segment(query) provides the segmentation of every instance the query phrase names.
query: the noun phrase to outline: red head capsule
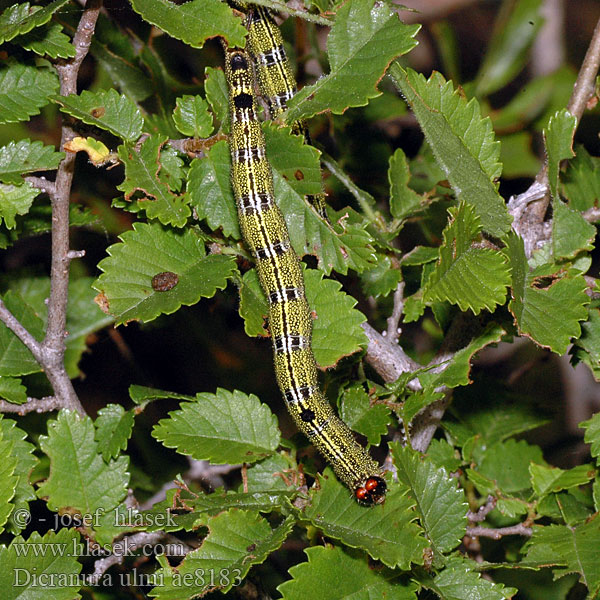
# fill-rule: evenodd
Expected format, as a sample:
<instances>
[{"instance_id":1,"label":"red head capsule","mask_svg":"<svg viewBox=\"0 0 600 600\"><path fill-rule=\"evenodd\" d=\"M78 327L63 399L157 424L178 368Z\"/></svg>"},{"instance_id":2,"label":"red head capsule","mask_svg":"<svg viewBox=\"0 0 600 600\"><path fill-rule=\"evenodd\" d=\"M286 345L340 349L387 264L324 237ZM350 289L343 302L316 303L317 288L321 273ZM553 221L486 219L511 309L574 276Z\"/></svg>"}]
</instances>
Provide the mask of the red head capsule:
<instances>
[{"instance_id":1,"label":"red head capsule","mask_svg":"<svg viewBox=\"0 0 600 600\"><path fill-rule=\"evenodd\" d=\"M363 502L364 502L368 493L366 489L364 487L360 487L355 490L355 496L358 501Z\"/></svg>"},{"instance_id":2,"label":"red head capsule","mask_svg":"<svg viewBox=\"0 0 600 600\"><path fill-rule=\"evenodd\" d=\"M370 476L365 482L363 486L356 488L355 493L355 497L361 504L370 505L380 504L384 502L387 489L387 486L384 479L378 476Z\"/></svg>"}]
</instances>

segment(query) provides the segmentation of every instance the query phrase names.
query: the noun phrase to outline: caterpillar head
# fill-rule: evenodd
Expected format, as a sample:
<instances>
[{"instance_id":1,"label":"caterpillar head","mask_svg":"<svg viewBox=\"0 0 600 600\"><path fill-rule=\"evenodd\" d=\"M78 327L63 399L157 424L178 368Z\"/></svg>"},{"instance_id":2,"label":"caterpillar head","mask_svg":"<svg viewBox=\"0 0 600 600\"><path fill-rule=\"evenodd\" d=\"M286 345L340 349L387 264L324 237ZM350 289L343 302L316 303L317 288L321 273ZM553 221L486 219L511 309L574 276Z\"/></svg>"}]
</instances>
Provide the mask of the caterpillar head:
<instances>
[{"instance_id":1,"label":"caterpillar head","mask_svg":"<svg viewBox=\"0 0 600 600\"><path fill-rule=\"evenodd\" d=\"M383 503L385 499L385 495L387 490L387 486L385 480L379 476L370 476L363 484L355 489L354 492L356 500L361 504L369 506Z\"/></svg>"}]
</instances>

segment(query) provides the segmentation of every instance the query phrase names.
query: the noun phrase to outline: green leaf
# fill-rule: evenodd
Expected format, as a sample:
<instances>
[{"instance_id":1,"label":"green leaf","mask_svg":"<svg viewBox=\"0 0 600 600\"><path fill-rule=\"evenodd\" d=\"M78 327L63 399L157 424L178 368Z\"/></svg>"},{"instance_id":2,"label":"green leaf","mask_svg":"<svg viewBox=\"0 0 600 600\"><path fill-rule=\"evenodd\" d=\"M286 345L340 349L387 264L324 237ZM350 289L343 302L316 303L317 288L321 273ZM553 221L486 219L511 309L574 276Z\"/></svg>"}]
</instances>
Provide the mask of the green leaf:
<instances>
[{"instance_id":1,"label":"green leaf","mask_svg":"<svg viewBox=\"0 0 600 600\"><path fill-rule=\"evenodd\" d=\"M559 183L560 161L574 156L572 145L577 119L567 109L563 109L550 118L547 126L544 130L544 136L547 154L548 172L548 178L551 194L554 199L559 199L558 187Z\"/></svg>"},{"instance_id":2,"label":"green leaf","mask_svg":"<svg viewBox=\"0 0 600 600\"><path fill-rule=\"evenodd\" d=\"M335 228L320 217L310 202L305 198L304 194L316 194L321 192L321 181L318 151L304 143L302 136L290 135L290 128L279 128L270 122L263 127L267 150L267 154L273 169L275 197L285 219L293 248L301 257L308 253L317 256L320 268L327 274L333 269L345 275L350 267L359 272L370 266L375 258L371 245L371 235L365 231L366 224L350 209L343 209L332 221L342 223Z\"/></svg>"},{"instance_id":3,"label":"green leaf","mask_svg":"<svg viewBox=\"0 0 600 600\"><path fill-rule=\"evenodd\" d=\"M532 147L533 143L531 133L525 130L501 136L502 147L501 148L500 159L503 165L503 176L505 179L528 178L533 179L540 169L540 158L534 154Z\"/></svg>"},{"instance_id":4,"label":"green leaf","mask_svg":"<svg viewBox=\"0 0 600 600\"><path fill-rule=\"evenodd\" d=\"M19 215L24 215L28 213L33 201L40 192L40 191L32 186L28 181L21 185L4 184L0 183L0 223L3 219L5 226L9 229L14 229L16 226L15 216Z\"/></svg>"},{"instance_id":5,"label":"green leaf","mask_svg":"<svg viewBox=\"0 0 600 600\"><path fill-rule=\"evenodd\" d=\"M339 7L335 22L328 37L327 48L331 72L312 85L303 87L289 102L285 120L289 123L329 110L336 114L342 114L348 107L365 106L370 99L380 95L377 85L391 61L408 52L416 45L414 37L420 29L420 25L405 25L386 3L379 3L372 0L351 0Z\"/></svg>"},{"instance_id":6,"label":"green leaf","mask_svg":"<svg viewBox=\"0 0 600 600\"><path fill-rule=\"evenodd\" d=\"M195 397L179 394L175 392L166 391L138 385L129 385L129 395L133 402L141 406L142 406L153 400L170 398L175 399L183 399L193 401Z\"/></svg>"},{"instance_id":7,"label":"green leaf","mask_svg":"<svg viewBox=\"0 0 600 600\"><path fill-rule=\"evenodd\" d=\"M390 211L393 217L397 219L403 220L411 216L423 208L423 198L409 187L410 174L406 156L402 149L398 148L390 158L389 162L388 179L390 187Z\"/></svg>"},{"instance_id":8,"label":"green leaf","mask_svg":"<svg viewBox=\"0 0 600 600\"><path fill-rule=\"evenodd\" d=\"M424 246L418 246L402 256L401 261L402 266L416 266L423 265L436 260L439 258L439 248L428 247Z\"/></svg>"},{"instance_id":9,"label":"green leaf","mask_svg":"<svg viewBox=\"0 0 600 600\"><path fill-rule=\"evenodd\" d=\"M568 198L570 207L578 211L584 211L594 206L600 199L600 158L591 156L583 145L579 145L576 149L576 157L568 162L567 168L562 177L562 186L564 195Z\"/></svg>"},{"instance_id":10,"label":"green leaf","mask_svg":"<svg viewBox=\"0 0 600 600\"><path fill-rule=\"evenodd\" d=\"M290 477L287 482L284 479L285 472L290 469L291 465L289 458L281 454L275 454L264 459L256 463L247 469L247 486L248 492L267 492L288 490L290 485L292 485L293 477Z\"/></svg>"},{"instance_id":11,"label":"green leaf","mask_svg":"<svg viewBox=\"0 0 600 600\"><path fill-rule=\"evenodd\" d=\"M219 0L192 0L182 5L175 5L167 0L130 0L131 6L144 20L161 29L171 36L182 41L195 48L202 48L206 40L219 36L224 37L230 47L244 47L246 32L239 17L234 16L230 8Z\"/></svg>"},{"instance_id":12,"label":"green leaf","mask_svg":"<svg viewBox=\"0 0 600 600\"><path fill-rule=\"evenodd\" d=\"M210 518L233 508L241 510L269 513L275 511L279 512L284 507L289 507L289 500L295 491L286 489L285 484L283 489L271 489L267 492L225 492L221 490L208 494L202 493L198 494L177 488L168 490L164 501L154 504L152 508L135 516L133 520L144 524L144 531L176 531L180 530L195 531L206 526ZM248 468L248 475L256 467Z\"/></svg>"},{"instance_id":13,"label":"green leaf","mask_svg":"<svg viewBox=\"0 0 600 600\"><path fill-rule=\"evenodd\" d=\"M138 202L138 206L146 211L148 218L157 219L164 225L172 225L176 227L183 227L191 213L190 207L188 206L189 198L187 194L178 195L173 192L170 184L177 184L169 179L170 174L168 162L171 156L166 150L162 152L162 147L167 140L167 136L153 135L146 139L138 150L130 145L120 145L118 151L119 157L125 166L125 179L117 188L125 193L126 200L130 200L132 195L137 192L141 192L144 196Z\"/></svg>"},{"instance_id":14,"label":"green leaf","mask_svg":"<svg viewBox=\"0 0 600 600\"><path fill-rule=\"evenodd\" d=\"M304 269L304 275L308 305L317 313L313 322L312 349L318 365L322 368L329 368L335 366L339 360L360 350L362 346L366 346L368 342L366 335L360 325L366 321L365 316L355 308L357 301L342 291L342 286L339 282L329 279L323 279L323 273L314 269Z\"/></svg>"},{"instance_id":15,"label":"green leaf","mask_svg":"<svg viewBox=\"0 0 600 600\"><path fill-rule=\"evenodd\" d=\"M340 416L345 423L351 428L366 437L369 444L379 445L382 436L386 434L391 421L391 413L389 408L382 404L377 404L371 405L370 399L363 387L356 385L344 391L340 408Z\"/></svg>"},{"instance_id":16,"label":"green leaf","mask_svg":"<svg viewBox=\"0 0 600 600\"><path fill-rule=\"evenodd\" d=\"M529 563L534 563L543 566L556 565L567 568L559 570L555 568L555 574L574 572L579 573L581 582L588 587L589 593L588 598L594 598L600 589L600 564L597 558L597 550L600 545L600 520L597 516L586 523L576 528L560 525L552 525L534 528L533 535L524 548L527 553L525 560Z\"/></svg>"},{"instance_id":17,"label":"green leaf","mask_svg":"<svg viewBox=\"0 0 600 600\"><path fill-rule=\"evenodd\" d=\"M46 105L50 96L56 92L59 86L57 75L53 70L25 65L12 62L5 62L0 68L0 124L11 123L28 120L31 116L39 114L40 108Z\"/></svg>"},{"instance_id":18,"label":"green leaf","mask_svg":"<svg viewBox=\"0 0 600 600\"><path fill-rule=\"evenodd\" d=\"M598 458L600 455L600 413L596 413L592 418L586 421L579 423L579 427L586 429L584 437L585 442L592 445L590 451L592 456Z\"/></svg>"},{"instance_id":19,"label":"green leaf","mask_svg":"<svg viewBox=\"0 0 600 600\"><path fill-rule=\"evenodd\" d=\"M437 467L432 461L407 447L403 448L395 442L392 446L392 453L397 470L399 480L409 487L409 495L414 499L421 523L430 542L436 554L452 550L459 544L466 531L466 517L468 506L465 501L464 491L458 488L457 480L449 476L445 469Z\"/></svg>"},{"instance_id":20,"label":"green leaf","mask_svg":"<svg viewBox=\"0 0 600 600\"><path fill-rule=\"evenodd\" d=\"M54 13L66 4L69 0L55 0L44 7L30 6L29 2L24 2L13 5L5 10L0 16L0 44L12 39L19 35L27 33L35 28L48 23Z\"/></svg>"},{"instance_id":21,"label":"green leaf","mask_svg":"<svg viewBox=\"0 0 600 600\"><path fill-rule=\"evenodd\" d=\"M9 377L0 376L0 397L14 404L24 404L27 400L27 390L22 384L20 379Z\"/></svg>"},{"instance_id":22,"label":"green leaf","mask_svg":"<svg viewBox=\"0 0 600 600\"><path fill-rule=\"evenodd\" d=\"M59 511L67 509L69 513L84 516L106 513L117 506L126 497L129 480L128 467L128 458L122 456L107 463L102 458L99 447L94 438L94 424L88 416L81 418L77 413L62 410L56 419L48 423L48 436L40 436L40 446L50 459L50 475L38 490L38 496L46 498L50 510Z\"/></svg>"},{"instance_id":23,"label":"green leaf","mask_svg":"<svg viewBox=\"0 0 600 600\"><path fill-rule=\"evenodd\" d=\"M498 90L507 84L523 69L530 57L529 50L544 20L540 10L542 0L521 0L508 6L502 11L494 26L494 33L476 81L476 92L478 96L486 96Z\"/></svg>"},{"instance_id":24,"label":"green leaf","mask_svg":"<svg viewBox=\"0 0 600 600\"><path fill-rule=\"evenodd\" d=\"M89 335L113 322L112 317L105 315L94 301L94 293L91 287L92 278L84 277L69 281L66 328L68 332L66 340L65 366L70 377L75 377L79 375L78 364L83 353L87 348L86 341ZM12 289L20 294L24 300L42 320L44 329L46 328L47 318L47 307L46 300L50 294L50 279L46 277L16 279L12 284Z\"/></svg>"},{"instance_id":25,"label":"green leaf","mask_svg":"<svg viewBox=\"0 0 600 600\"><path fill-rule=\"evenodd\" d=\"M578 212L570 208L557 197L553 203L553 217L552 236L553 252L555 259L573 257L581 251L584 250L590 251L594 248L593 243L596 236L596 227L590 223Z\"/></svg>"},{"instance_id":26,"label":"green leaf","mask_svg":"<svg viewBox=\"0 0 600 600\"><path fill-rule=\"evenodd\" d=\"M528 398L508 391L499 382L480 377L474 383L455 392L453 403L459 424L444 419L444 428L462 445L469 438L475 435L479 436L489 446L513 436L536 428L548 422L546 416L535 406L528 402ZM464 428L464 433L460 434L454 425ZM484 397L488 398L485 403L480 400Z\"/></svg>"},{"instance_id":27,"label":"green leaf","mask_svg":"<svg viewBox=\"0 0 600 600\"><path fill-rule=\"evenodd\" d=\"M98 411L98 416L95 422L95 438L98 445L98 449L107 463L112 458L116 458L122 450L126 449L128 440L131 436L134 422L135 415L133 411L125 411L121 405L113 404L109 404Z\"/></svg>"},{"instance_id":28,"label":"green leaf","mask_svg":"<svg viewBox=\"0 0 600 600\"><path fill-rule=\"evenodd\" d=\"M213 130L212 116L209 111L209 104L200 96L185 95L176 99L176 107L173 113L173 119L177 128L182 134L199 138L204 138L209 136Z\"/></svg>"},{"instance_id":29,"label":"green leaf","mask_svg":"<svg viewBox=\"0 0 600 600\"><path fill-rule=\"evenodd\" d=\"M463 463L456 449L444 439L433 439L427 450L427 457L433 462L435 466L444 468L446 471L451 473L457 470Z\"/></svg>"},{"instance_id":30,"label":"green leaf","mask_svg":"<svg viewBox=\"0 0 600 600\"><path fill-rule=\"evenodd\" d=\"M499 442L485 448L478 470L482 474L490 479L495 480L499 489L506 493L510 494L531 488L530 471L529 471L531 463L544 464L542 452L538 446L533 446L522 440L510 439L504 442Z\"/></svg>"},{"instance_id":31,"label":"green leaf","mask_svg":"<svg viewBox=\"0 0 600 600\"><path fill-rule=\"evenodd\" d=\"M0 545L0 587L3 591L3 600L36 600L43 597L47 600L72 600L82 597L77 593L80 588L82 579L79 575L82 565L77 561L78 553L83 551L77 530L64 528L56 532L50 530L43 536L34 531L26 541L20 535L13 539L8 547Z\"/></svg>"},{"instance_id":32,"label":"green leaf","mask_svg":"<svg viewBox=\"0 0 600 600\"><path fill-rule=\"evenodd\" d=\"M495 140L490 118L481 119L479 106L474 98L468 102L453 89L451 82L446 82L439 73L434 73L429 80L409 69L405 71L396 62L390 66L390 75L414 112L437 161L451 184L457 198L471 204L475 210L485 231L496 237L502 237L510 228L511 219L494 183L501 173L501 165L499 161L499 144Z\"/></svg>"},{"instance_id":33,"label":"green leaf","mask_svg":"<svg viewBox=\"0 0 600 600\"><path fill-rule=\"evenodd\" d=\"M29 510L29 501L37 499L34 490L29 480L31 472L39 461L34 455L35 447L25 440L27 434L16 425L15 421L5 418L0 420L0 438L7 442L12 442L11 455L8 460L9 464L16 458L14 473L17 479L13 497L11 502L14 508L12 512L13 518L9 519L8 530L16 534L27 526L22 520L15 521L14 517L16 510Z\"/></svg>"},{"instance_id":34,"label":"green leaf","mask_svg":"<svg viewBox=\"0 0 600 600\"><path fill-rule=\"evenodd\" d=\"M581 214L569 207L561 201L559 193L559 174L561 161L574 156L572 145L577 119L565 109L556 113L549 121L548 126L544 131L548 164L548 175L553 204L553 220L552 237L553 253L555 258L572 257L582 250L591 250L596 233L596 228L585 220Z\"/></svg>"},{"instance_id":35,"label":"green leaf","mask_svg":"<svg viewBox=\"0 0 600 600\"><path fill-rule=\"evenodd\" d=\"M253 395L247 395L237 390L231 392L219 388L216 394L205 393L197 394L195 402L185 402L180 409L169 413L169 417L160 421L153 429L152 435L167 447L176 449L179 453L189 455L198 460L209 460L215 464L253 463L273 453L279 444L280 436L276 419L268 407Z\"/></svg>"},{"instance_id":36,"label":"green leaf","mask_svg":"<svg viewBox=\"0 0 600 600\"><path fill-rule=\"evenodd\" d=\"M467 385L471 383L470 376L472 358L477 352L490 344L500 342L505 332L501 326L493 322L487 324L484 330L474 336L467 346L454 353L445 369L439 373L432 371L426 371L419 375L419 379L424 386L435 388L444 385L450 388Z\"/></svg>"},{"instance_id":37,"label":"green leaf","mask_svg":"<svg viewBox=\"0 0 600 600\"><path fill-rule=\"evenodd\" d=\"M79 95L75 94L67 96L55 96L51 99L61 106L61 110L87 124L95 126L127 141L134 142L138 139L142 132L144 120L135 103L124 95L119 95L115 88L96 92L85 90Z\"/></svg>"},{"instance_id":38,"label":"green leaf","mask_svg":"<svg viewBox=\"0 0 600 600\"><path fill-rule=\"evenodd\" d=\"M256 513L232 509L208 520L209 533L199 548L187 554L182 563L175 568L164 567L155 573L161 583L150 591L149 595L160 600L181 600L183 588L185 597L190 597L205 593L213 588L225 592L238 585L253 565L263 563L269 554L281 546L291 531L294 523L291 517L282 522L276 529L272 529L267 521ZM211 574L215 577L211 581Z\"/></svg>"},{"instance_id":39,"label":"green leaf","mask_svg":"<svg viewBox=\"0 0 600 600\"><path fill-rule=\"evenodd\" d=\"M390 257L377 254L376 257L377 262L374 268L364 270L360 277L362 289L366 296L372 296L376 298L388 296L390 292L396 290L400 281L402 281L402 274L401 270L393 265Z\"/></svg>"},{"instance_id":40,"label":"green leaf","mask_svg":"<svg viewBox=\"0 0 600 600\"><path fill-rule=\"evenodd\" d=\"M206 99L209 103L215 116L221 124L221 129L225 131L229 131L228 124L229 114L228 93L228 89L224 74L222 70L211 67L205 67L205 91Z\"/></svg>"},{"instance_id":41,"label":"green leaf","mask_svg":"<svg viewBox=\"0 0 600 600\"><path fill-rule=\"evenodd\" d=\"M558 354L565 353L572 337L579 337L581 330L579 322L587 317L586 304L590 301L585 292L587 285L584 278L578 273L574 276L560 272L551 274L545 273L536 276L536 271L530 272L524 250L523 240L514 233L505 238L512 274L512 298L509 308L521 333L532 339L541 346L547 347Z\"/></svg>"},{"instance_id":42,"label":"green leaf","mask_svg":"<svg viewBox=\"0 0 600 600\"><path fill-rule=\"evenodd\" d=\"M28 138L17 142L11 141L8 145L0 147L0 181L17 185L23 183L22 175L38 171L55 170L65 155L63 152L55 152L54 146L45 146L42 142L38 141L31 142Z\"/></svg>"},{"instance_id":43,"label":"green leaf","mask_svg":"<svg viewBox=\"0 0 600 600\"><path fill-rule=\"evenodd\" d=\"M3 429L0 429L0 529L0 533L4 532L4 527L14 507L11 501L15 494L18 482L17 459L13 451L15 443L12 439L4 439Z\"/></svg>"},{"instance_id":44,"label":"green leaf","mask_svg":"<svg viewBox=\"0 0 600 600\"><path fill-rule=\"evenodd\" d=\"M376 598L384 598L388 600L416 600L416 588L414 584L399 580L395 572L385 569L373 570L362 554L335 546L324 547L318 546L304 549L309 561L294 566L288 571L292 578L277 587L284 600L303 600L313 597L317 589L319 596L328 600L372 600Z\"/></svg>"},{"instance_id":45,"label":"green leaf","mask_svg":"<svg viewBox=\"0 0 600 600\"><path fill-rule=\"evenodd\" d=\"M14 41L24 48L32 51L41 56L48 56L54 59L59 58L71 58L76 55L76 51L69 37L63 33L63 27L57 23L54 23L49 26L34 30L27 34L19 37Z\"/></svg>"},{"instance_id":46,"label":"green leaf","mask_svg":"<svg viewBox=\"0 0 600 600\"><path fill-rule=\"evenodd\" d=\"M133 231L126 232L120 236L122 242L108 247L108 256L97 265L104 273L94 282L94 288L101 293L108 304L107 311L115 315L117 325L135 319L145 322L151 321L161 314L172 314L182 305L193 305L202 297L212 297L218 289L223 289L235 268L234 258L221 255L206 256L201 240L191 228L180 232L164 229L158 224L135 223ZM152 286L152 277L165 272L177 274L178 283L167 291L155 291Z\"/></svg>"},{"instance_id":47,"label":"green leaf","mask_svg":"<svg viewBox=\"0 0 600 600\"><path fill-rule=\"evenodd\" d=\"M594 478L596 473L595 469L590 465L579 465L568 470L531 463L530 465L531 483L534 491L539 497L580 486L584 485Z\"/></svg>"},{"instance_id":48,"label":"green leaf","mask_svg":"<svg viewBox=\"0 0 600 600\"><path fill-rule=\"evenodd\" d=\"M239 228L236 204L232 191L230 167L230 151L227 142L219 141L209 149L205 157L192 161L188 176L188 190L191 205L199 219L205 219L212 230L222 229L224 235L239 240L241 236Z\"/></svg>"},{"instance_id":49,"label":"green leaf","mask_svg":"<svg viewBox=\"0 0 600 600\"><path fill-rule=\"evenodd\" d=\"M582 335L576 340L572 349L573 359L573 363L583 362L589 367L594 377L598 381L600 378L600 311L596 308L588 307L588 320L582 323Z\"/></svg>"},{"instance_id":50,"label":"green leaf","mask_svg":"<svg viewBox=\"0 0 600 600\"><path fill-rule=\"evenodd\" d=\"M40 372L42 369L22 342L4 324L0 324L0 376L17 376ZM10 290L3 297L4 303L8 309L18 320L36 339L41 340L44 334L44 328L43 321L34 312L28 304L17 293Z\"/></svg>"},{"instance_id":51,"label":"green leaf","mask_svg":"<svg viewBox=\"0 0 600 600\"><path fill-rule=\"evenodd\" d=\"M120 30L116 29L112 20L100 13L91 43L90 52L107 73L114 86L122 91L135 102L142 102L155 92L158 85L153 82L149 73L144 69L140 68L141 61L133 44L131 36ZM146 52L142 49L142 55Z\"/></svg>"},{"instance_id":52,"label":"green leaf","mask_svg":"<svg viewBox=\"0 0 600 600\"><path fill-rule=\"evenodd\" d=\"M244 274L240 288L240 302L239 311L240 315L244 320L244 328L247 335L252 337L259 336L265 337L269 334L265 327L269 309L268 305L259 281L257 273L255 269L251 269Z\"/></svg>"},{"instance_id":53,"label":"green leaf","mask_svg":"<svg viewBox=\"0 0 600 600\"><path fill-rule=\"evenodd\" d=\"M483 578L473 569L472 562L458 558L451 558L444 569L435 578L425 577L418 577L419 582L425 587L435 592L441 600L498 600L506 598L511 598L519 591L513 588L506 588L501 584L495 584Z\"/></svg>"},{"instance_id":54,"label":"green leaf","mask_svg":"<svg viewBox=\"0 0 600 600\"><path fill-rule=\"evenodd\" d=\"M444 242L440 249L440 257L435 269L429 278L424 291L425 302L446 301L458 305L463 312L470 308L476 316L484 308L492 312L496 305L504 303L508 286L511 282L509 269L505 256L501 253L490 248L481 247L473 243L481 228L479 219L472 205L462 202L458 208L449 208L451 219L443 233Z\"/></svg>"},{"instance_id":55,"label":"green leaf","mask_svg":"<svg viewBox=\"0 0 600 600\"><path fill-rule=\"evenodd\" d=\"M324 532L327 537L337 539L351 547L364 549L374 558L391 567L399 566L403 570L409 569L411 563L423 564L423 551L428 547L420 528L414 522L417 516L414 510L414 501L407 496L405 486L391 485L384 505L369 507L361 506L353 499L348 491L334 476L328 467L323 476L319 476L320 490L312 493L312 502L304 509L302 516Z\"/></svg>"}]
</instances>

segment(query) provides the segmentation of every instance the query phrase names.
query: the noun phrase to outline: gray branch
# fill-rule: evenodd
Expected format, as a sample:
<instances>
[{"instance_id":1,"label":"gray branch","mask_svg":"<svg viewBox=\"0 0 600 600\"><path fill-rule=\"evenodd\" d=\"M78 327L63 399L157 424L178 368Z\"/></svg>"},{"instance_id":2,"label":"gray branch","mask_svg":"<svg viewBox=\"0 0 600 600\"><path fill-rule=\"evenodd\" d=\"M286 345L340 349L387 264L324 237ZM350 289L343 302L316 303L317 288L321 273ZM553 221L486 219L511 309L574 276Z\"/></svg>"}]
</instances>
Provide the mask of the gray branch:
<instances>
[{"instance_id":1,"label":"gray branch","mask_svg":"<svg viewBox=\"0 0 600 600\"><path fill-rule=\"evenodd\" d=\"M49 182L43 178L31 177L26 178L31 184L49 194L52 207L52 247L50 281L51 285L48 307L48 317L45 337L42 342L38 342L6 307L2 302L0 306L0 319L23 343L31 352L44 371L58 400L64 407L78 412L83 415L85 411L76 394L64 364L66 325L66 311L68 299L69 267L71 259L81 256L80 252L71 251L69 247L69 204L75 160L75 154L68 152L58 167L55 183ZM89 49L100 9L103 0L89 0L84 9L73 40L76 54L72 59L60 62L56 67L59 76L61 96L77 93L77 80L80 67ZM75 135L72 129L65 122L64 116L61 134L61 150Z\"/></svg>"}]
</instances>

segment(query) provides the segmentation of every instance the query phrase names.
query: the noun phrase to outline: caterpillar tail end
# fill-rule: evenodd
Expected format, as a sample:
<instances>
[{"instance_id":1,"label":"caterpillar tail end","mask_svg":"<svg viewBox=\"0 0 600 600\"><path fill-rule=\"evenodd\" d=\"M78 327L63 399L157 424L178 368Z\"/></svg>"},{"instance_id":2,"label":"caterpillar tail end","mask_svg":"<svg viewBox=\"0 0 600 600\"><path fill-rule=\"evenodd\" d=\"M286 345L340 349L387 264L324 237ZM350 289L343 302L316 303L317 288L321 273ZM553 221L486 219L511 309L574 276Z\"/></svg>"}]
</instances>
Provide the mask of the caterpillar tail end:
<instances>
[{"instance_id":1,"label":"caterpillar tail end","mask_svg":"<svg viewBox=\"0 0 600 600\"><path fill-rule=\"evenodd\" d=\"M385 501L385 497L387 490L387 485L384 479L379 476L370 476L363 484L354 489L354 494L355 498L361 505L370 506L381 504Z\"/></svg>"}]
</instances>

